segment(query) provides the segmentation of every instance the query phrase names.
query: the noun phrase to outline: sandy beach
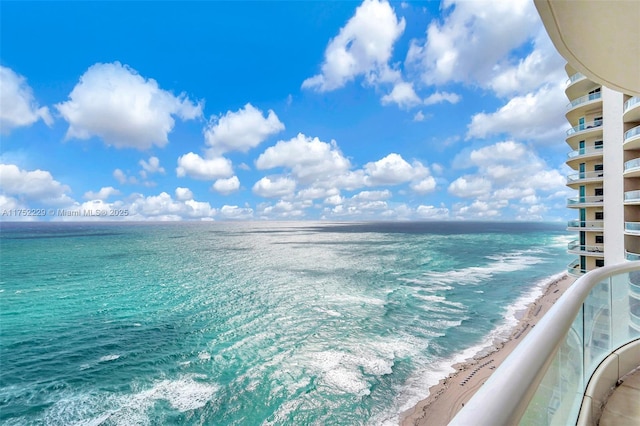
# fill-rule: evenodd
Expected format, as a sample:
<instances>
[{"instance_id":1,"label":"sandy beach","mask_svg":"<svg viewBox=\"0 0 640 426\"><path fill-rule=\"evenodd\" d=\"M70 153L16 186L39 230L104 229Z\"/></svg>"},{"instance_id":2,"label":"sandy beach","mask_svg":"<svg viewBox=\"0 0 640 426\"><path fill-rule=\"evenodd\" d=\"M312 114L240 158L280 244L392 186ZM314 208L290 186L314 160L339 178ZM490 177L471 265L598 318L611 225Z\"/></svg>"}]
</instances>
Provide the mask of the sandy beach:
<instances>
[{"instance_id":1,"label":"sandy beach","mask_svg":"<svg viewBox=\"0 0 640 426\"><path fill-rule=\"evenodd\" d=\"M467 361L452 365L456 371L429 389L429 396L414 407L402 414L401 422L403 426L426 425L433 426L446 425L472 396L550 308L555 302L576 279L565 275L555 279L548 284L543 294L526 309L510 337L506 341L495 346L493 350L485 350Z\"/></svg>"}]
</instances>

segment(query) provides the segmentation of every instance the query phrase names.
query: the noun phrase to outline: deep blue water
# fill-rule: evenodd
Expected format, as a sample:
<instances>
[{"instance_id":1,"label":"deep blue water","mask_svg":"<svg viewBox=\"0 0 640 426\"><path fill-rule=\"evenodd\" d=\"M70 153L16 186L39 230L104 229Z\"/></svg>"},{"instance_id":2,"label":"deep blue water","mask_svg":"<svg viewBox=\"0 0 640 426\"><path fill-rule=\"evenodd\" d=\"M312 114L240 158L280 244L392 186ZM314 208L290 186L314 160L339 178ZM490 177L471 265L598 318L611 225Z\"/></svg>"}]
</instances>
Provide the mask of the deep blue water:
<instances>
[{"instance_id":1,"label":"deep blue water","mask_svg":"<svg viewBox=\"0 0 640 426\"><path fill-rule=\"evenodd\" d=\"M563 271L570 258L566 253L567 234L562 225L514 223L390 223L338 224L314 222L270 223L76 224L61 223L1 224L0 267L0 422L4 424L88 425L175 424L255 425L348 425L397 423L398 414L426 395L428 388L449 372L451 364L470 356L497 338L504 338L515 323L514 313L537 295L546 279Z\"/></svg>"}]
</instances>

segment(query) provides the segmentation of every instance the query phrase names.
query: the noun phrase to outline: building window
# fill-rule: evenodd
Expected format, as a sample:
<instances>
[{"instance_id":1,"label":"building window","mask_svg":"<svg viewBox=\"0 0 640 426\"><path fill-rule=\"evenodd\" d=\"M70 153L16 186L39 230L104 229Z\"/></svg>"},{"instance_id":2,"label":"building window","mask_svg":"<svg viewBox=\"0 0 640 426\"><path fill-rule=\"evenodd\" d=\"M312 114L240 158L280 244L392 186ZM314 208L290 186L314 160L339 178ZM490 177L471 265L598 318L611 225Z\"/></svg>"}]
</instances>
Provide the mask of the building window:
<instances>
[{"instance_id":1,"label":"building window","mask_svg":"<svg viewBox=\"0 0 640 426\"><path fill-rule=\"evenodd\" d=\"M595 238L595 243L598 244L604 244L604 236L602 235L596 235Z\"/></svg>"},{"instance_id":2,"label":"building window","mask_svg":"<svg viewBox=\"0 0 640 426\"><path fill-rule=\"evenodd\" d=\"M603 147L603 141L601 140L597 141L595 141L594 144L594 148L597 149L602 149Z\"/></svg>"},{"instance_id":3,"label":"building window","mask_svg":"<svg viewBox=\"0 0 640 426\"><path fill-rule=\"evenodd\" d=\"M595 188L594 193L595 196L603 196L603 188Z\"/></svg>"},{"instance_id":4,"label":"building window","mask_svg":"<svg viewBox=\"0 0 640 426\"><path fill-rule=\"evenodd\" d=\"M604 218L604 212L595 212L595 220L603 220Z\"/></svg>"},{"instance_id":5,"label":"building window","mask_svg":"<svg viewBox=\"0 0 640 426\"><path fill-rule=\"evenodd\" d=\"M595 266L598 267L603 267L604 265L604 259L595 259Z\"/></svg>"}]
</instances>

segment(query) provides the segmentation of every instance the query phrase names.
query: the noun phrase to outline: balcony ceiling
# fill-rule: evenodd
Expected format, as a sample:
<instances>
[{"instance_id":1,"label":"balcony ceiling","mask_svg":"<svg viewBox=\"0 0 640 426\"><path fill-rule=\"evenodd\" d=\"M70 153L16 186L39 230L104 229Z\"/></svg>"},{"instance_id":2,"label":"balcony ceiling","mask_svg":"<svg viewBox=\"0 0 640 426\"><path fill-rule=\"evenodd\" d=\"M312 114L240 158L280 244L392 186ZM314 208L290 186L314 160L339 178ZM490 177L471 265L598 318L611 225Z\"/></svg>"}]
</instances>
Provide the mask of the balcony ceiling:
<instances>
[{"instance_id":1,"label":"balcony ceiling","mask_svg":"<svg viewBox=\"0 0 640 426\"><path fill-rule=\"evenodd\" d=\"M533 0L547 32L560 54L578 71L585 75L590 79L617 91L640 96L640 24L640 0L617 0L603 1L581 0L572 1L562 0Z\"/></svg>"}]
</instances>

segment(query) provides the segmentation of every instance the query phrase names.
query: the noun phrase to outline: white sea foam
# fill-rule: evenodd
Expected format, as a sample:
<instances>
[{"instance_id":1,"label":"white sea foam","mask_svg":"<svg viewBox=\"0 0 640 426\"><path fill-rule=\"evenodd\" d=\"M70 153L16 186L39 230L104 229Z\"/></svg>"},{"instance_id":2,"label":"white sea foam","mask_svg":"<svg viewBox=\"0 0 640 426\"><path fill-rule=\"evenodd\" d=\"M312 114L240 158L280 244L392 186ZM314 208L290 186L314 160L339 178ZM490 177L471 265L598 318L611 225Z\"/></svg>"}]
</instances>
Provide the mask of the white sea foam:
<instances>
[{"instance_id":1,"label":"white sea foam","mask_svg":"<svg viewBox=\"0 0 640 426\"><path fill-rule=\"evenodd\" d=\"M201 351L198 355L198 359L199 359L203 361L207 361L211 359L211 355L207 352L205 351Z\"/></svg>"},{"instance_id":2,"label":"white sea foam","mask_svg":"<svg viewBox=\"0 0 640 426\"><path fill-rule=\"evenodd\" d=\"M120 355L118 354L108 354L110 355L106 355L99 358L98 362L106 362L116 360L120 358Z\"/></svg>"}]
</instances>

